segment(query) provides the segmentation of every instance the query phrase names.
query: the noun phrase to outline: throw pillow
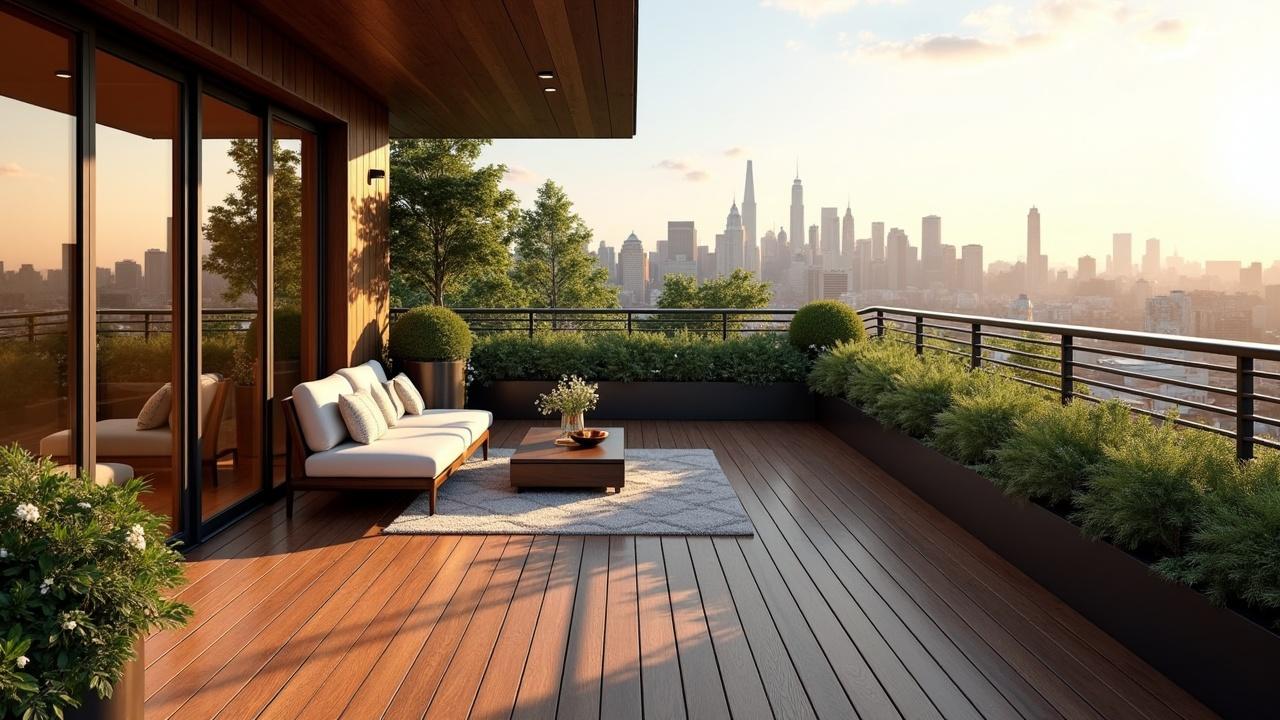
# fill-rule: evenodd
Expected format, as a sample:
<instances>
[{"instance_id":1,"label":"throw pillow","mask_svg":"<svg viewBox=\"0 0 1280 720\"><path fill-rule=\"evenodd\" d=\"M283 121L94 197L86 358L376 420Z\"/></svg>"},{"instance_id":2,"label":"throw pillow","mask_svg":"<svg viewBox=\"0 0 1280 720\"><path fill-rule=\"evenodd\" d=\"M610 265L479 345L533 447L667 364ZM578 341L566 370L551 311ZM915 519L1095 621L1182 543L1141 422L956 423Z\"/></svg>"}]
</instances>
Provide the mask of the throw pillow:
<instances>
[{"instance_id":1,"label":"throw pillow","mask_svg":"<svg viewBox=\"0 0 1280 720\"><path fill-rule=\"evenodd\" d=\"M404 417L406 410L405 406L399 395L393 382L388 381L382 384L382 385L393 405L396 418Z\"/></svg>"},{"instance_id":2,"label":"throw pillow","mask_svg":"<svg viewBox=\"0 0 1280 720\"><path fill-rule=\"evenodd\" d=\"M391 399L383 386L375 382L368 387L364 392L368 393L378 408L388 428L394 427L399 416Z\"/></svg>"},{"instance_id":3,"label":"throw pillow","mask_svg":"<svg viewBox=\"0 0 1280 720\"><path fill-rule=\"evenodd\" d=\"M339 397L339 411L349 434L354 441L364 444L368 444L378 439L385 431L385 422L370 396L366 394L344 394Z\"/></svg>"},{"instance_id":4,"label":"throw pillow","mask_svg":"<svg viewBox=\"0 0 1280 720\"><path fill-rule=\"evenodd\" d=\"M403 373L399 373L392 381L400 398L404 405L407 414L414 415L421 415L426 408L424 400L410 379Z\"/></svg>"},{"instance_id":5,"label":"throw pillow","mask_svg":"<svg viewBox=\"0 0 1280 720\"><path fill-rule=\"evenodd\" d=\"M147 430L156 429L168 425L170 420L169 416L173 406L172 387L171 383L166 383L148 398L137 418L137 430Z\"/></svg>"}]
</instances>

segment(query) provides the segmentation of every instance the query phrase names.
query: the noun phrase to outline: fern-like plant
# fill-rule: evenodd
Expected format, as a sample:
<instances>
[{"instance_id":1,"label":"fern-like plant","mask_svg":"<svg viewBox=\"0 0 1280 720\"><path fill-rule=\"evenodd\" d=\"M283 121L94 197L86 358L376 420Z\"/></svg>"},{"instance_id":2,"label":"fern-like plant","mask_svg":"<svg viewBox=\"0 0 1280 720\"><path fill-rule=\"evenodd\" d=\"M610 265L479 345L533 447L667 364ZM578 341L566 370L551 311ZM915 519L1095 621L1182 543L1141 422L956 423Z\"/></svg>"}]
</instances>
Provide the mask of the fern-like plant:
<instances>
[{"instance_id":1,"label":"fern-like plant","mask_svg":"<svg viewBox=\"0 0 1280 720\"><path fill-rule=\"evenodd\" d=\"M1099 404L1077 400L1065 406L1050 403L1032 416L1019 420L1007 437L993 452L987 469L993 481L1008 495L1040 501L1053 505L1065 503L1085 482L1096 464L1102 460L1105 440L1124 436L1133 416L1119 400Z\"/></svg>"},{"instance_id":2,"label":"fern-like plant","mask_svg":"<svg viewBox=\"0 0 1280 720\"><path fill-rule=\"evenodd\" d=\"M1238 470L1234 445L1227 438L1207 432L1178 430L1172 422L1153 423L1148 417L1131 422L1127 432L1105 442L1103 460L1097 464L1090 480L1075 499L1079 509L1076 517L1086 535L1109 540L1125 548L1155 552L1161 555L1179 554L1185 537L1203 507L1207 495L1214 493L1231 493L1238 489Z\"/></svg>"},{"instance_id":3,"label":"fern-like plant","mask_svg":"<svg viewBox=\"0 0 1280 720\"><path fill-rule=\"evenodd\" d=\"M844 397L848 390L850 380L857 368L857 361L865 343L855 342L839 342L829 351L817 357L808 377L808 386L817 394L829 397Z\"/></svg>"},{"instance_id":4,"label":"fern-like plant","mask_svg":"<svg viewBox=\"0 0 1280 720\"><path fill-rule=\"evenodd\" d=\"M969 370L960 363L942 359L923 362L913 362L893 375L893 387L875 401L872 407L872 414L882 422L919 438L929 438L936 428L938 415L950 407L954 398L969 380Z\"/></svg>"},{"instance_id":5,"label":"fern-like plant","mask_svg":"<svg viewBox=\"0 0 1280 720\"><path fill-rule=\"evenodd\" d=\"M933 443L941 452L966 465L980 465L986 463L995 449L1012 435L1017 425L1052 404L1043 392L1009 378L983 372L973 372L948 408L937 415Z\"/></svg>"},{"instance_id":6,"label":"fern-like plant","mask_svg":"<svg viewBox=\"0 0 1280 720\"><path fill-rule=\"evenodd\" d=\"M855 367L850 375L845 395L849 400L875 415L877 402L892 391L896 384L896 375L920 363L913 350L902 344L884 340L875 340L856 345L850 356Z\"/></svg>"}]
</instances>

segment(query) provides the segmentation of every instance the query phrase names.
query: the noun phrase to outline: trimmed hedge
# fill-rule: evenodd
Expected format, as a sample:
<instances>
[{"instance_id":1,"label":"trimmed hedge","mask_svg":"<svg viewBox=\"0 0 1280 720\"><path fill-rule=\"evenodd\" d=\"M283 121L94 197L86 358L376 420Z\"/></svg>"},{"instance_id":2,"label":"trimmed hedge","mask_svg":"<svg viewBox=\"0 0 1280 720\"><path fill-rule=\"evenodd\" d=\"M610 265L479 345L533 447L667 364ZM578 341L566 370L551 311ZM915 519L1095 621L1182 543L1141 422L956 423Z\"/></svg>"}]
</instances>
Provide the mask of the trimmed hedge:
<instances>
[{"instance_id":1,"label":"trimmed hedge","mask_svg":"<svg viewBox=\"0 0 1280 720\"><path fill-rule=\"evenodd\" d=\"M502 333L478 336L471 355L473 382L482 385L505 380L556 380L567 375L577 375L591 381L618 381L735 382L747 384L764 384L782 382L803 382L810 367L810 359L779 335L765 333L730 337L724 340L686 333L604 333L544 332L531 336L521 333Z\"/></svg>"},{"instance_id":2,"label":"trimmed hedge","mask_svg":"<svg viewBox=\"0 0 1280 720\"><path fill-rule=\"evenodd\" d=\"M389 354L392 359L399 361L415 361L424 362L465 360L471 352L473 340L469 326L457 313L447 308L438 306L422 306L409 311L400 317L392 327L390 333Z\"/></svg>"},{"instance_id":3,"label":"trimmed hedge","mask_svg":"<svg viewBox=\"0 0 1280 720\"><path fill-rule=\"evenodd\" d=\"M1063 406L1055 394L1031 388L1002 372L972 371L943 354L928 351L918 358L911 348L886 340L839 345L816 360L809 384L816 393L843 397L886 424L916 437L987 476L1008 495L1041 502L1067 515L1090 537L1107 540L1153 561L1157 573L1200 589L1216 602L1249 606L1280 622L1280 454L1267 451L1247 463L1237 462L1232 442L1215 434L1136 416L1117 400L1104 403L1082 400Z\"/></svg>"},{"instance_id":4,"label":"trimmed hedge","mask_svg":"<svg viewBox=\"0 0 1280 720\"><path fill-rule=\"evenodd\" d=\"M855 311L845 304L832 300L822 300L806 304L797 311L790 324L788 334L790 341L795 347L806 351L827 349L842 343L864 340L867 336L862 321Z\"/></svg>"}]
</instances>

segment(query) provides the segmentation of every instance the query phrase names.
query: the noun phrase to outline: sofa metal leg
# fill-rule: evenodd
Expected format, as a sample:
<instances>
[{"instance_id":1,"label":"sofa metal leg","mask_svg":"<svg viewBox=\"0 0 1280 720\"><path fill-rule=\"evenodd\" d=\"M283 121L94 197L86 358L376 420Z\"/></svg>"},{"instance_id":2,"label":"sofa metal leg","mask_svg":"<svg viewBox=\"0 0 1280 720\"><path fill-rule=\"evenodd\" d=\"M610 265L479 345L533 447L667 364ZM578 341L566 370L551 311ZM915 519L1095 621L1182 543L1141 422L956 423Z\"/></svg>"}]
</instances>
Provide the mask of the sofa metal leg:
<instances>
[{"instance_id":1,"label":"sofa metal leg","mask_svg":"<svg viewBox=\"0 0 1280 720\"><path fill-rule=\"evenodd\" d=\"M482 449L482 456L484 460L489 460L489 440L487 436L483 442Z\"/></svg>"}]
</instances>

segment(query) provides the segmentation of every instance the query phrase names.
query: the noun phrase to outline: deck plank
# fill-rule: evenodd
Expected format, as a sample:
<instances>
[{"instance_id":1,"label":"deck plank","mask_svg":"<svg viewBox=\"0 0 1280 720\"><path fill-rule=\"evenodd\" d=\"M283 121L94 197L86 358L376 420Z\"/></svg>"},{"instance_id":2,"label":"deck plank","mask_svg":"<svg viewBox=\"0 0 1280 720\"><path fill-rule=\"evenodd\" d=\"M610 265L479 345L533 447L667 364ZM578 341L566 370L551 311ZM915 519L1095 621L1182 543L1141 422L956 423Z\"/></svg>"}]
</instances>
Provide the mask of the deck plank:
<instances>
[{"instance_id":1,"label":"deck plank","mask_svg":"<svg viewBox=\"0 0 1280 720\"><path fill-rule=\"evenodd\" d=\"M383 536L379 530L413 498L407 495L301 493L293 519L284 517L282 502L257 511L186 555L188 584L175 594L196 609L190 625L148 637L147 717L207 718L468 717L740 718L1017 717L1211 718L1213 713L817 424L592 420L592 424L625 427L627 448L712 448L757 529L751 537ZM550 420L495 422L492 447L513 447L531 425L555 424Z\"/></svg>"}]
</instances>

